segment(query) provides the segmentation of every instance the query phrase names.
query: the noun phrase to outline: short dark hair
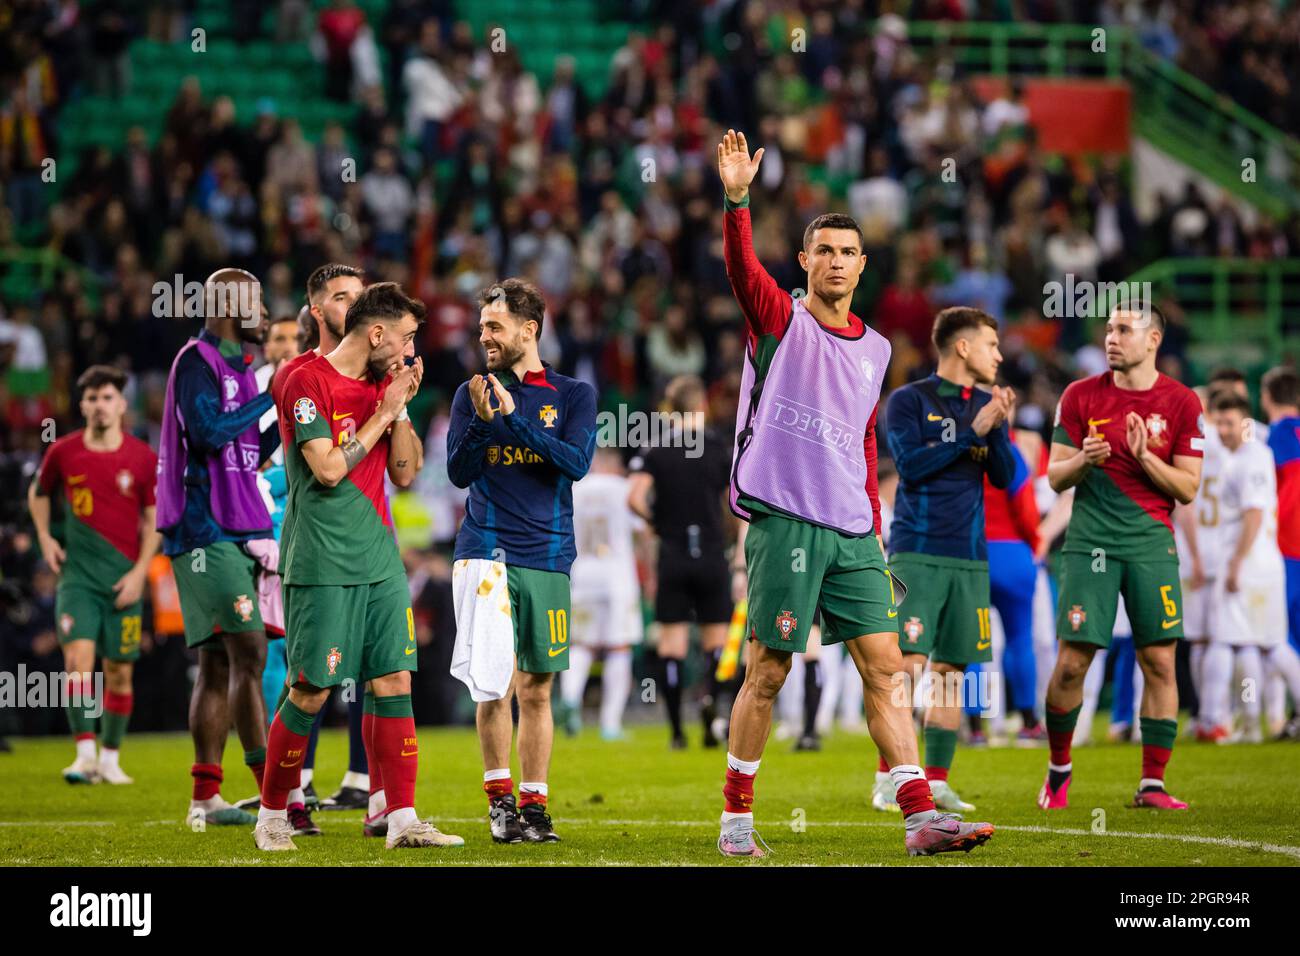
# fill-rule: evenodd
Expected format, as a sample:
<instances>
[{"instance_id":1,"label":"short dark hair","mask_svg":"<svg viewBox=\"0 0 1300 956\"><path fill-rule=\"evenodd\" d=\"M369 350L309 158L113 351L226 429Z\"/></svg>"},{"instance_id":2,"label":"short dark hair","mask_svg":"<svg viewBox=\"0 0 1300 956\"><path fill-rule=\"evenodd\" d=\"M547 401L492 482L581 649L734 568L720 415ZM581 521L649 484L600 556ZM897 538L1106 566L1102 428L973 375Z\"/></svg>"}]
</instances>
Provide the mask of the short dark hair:
<instances>
[{"instance_id":1,"label":"short dark hair","mask_svg":"<svg viewBox=\"0 0 1300 956\"><path fill-rule=\"evenodd\" d=\"M1246 376L1241 370L1231 367L1220 367L1212 372L1208 380L1210 385L1214 386L1221 383L1227 384L1246 383Z\"/></svg>"},{"instance_id":2,"label":"short dark hair","mask_svg":"<svg viewBox=\"0 0 1300 956\"><path fill-rule=\"evenodd\" d=\"M88 368L78 377L76 384L79 399L83 397L86 390L96 390L106 385L111 385L124 394L128 376L122 369L110 365L98 364Z\"/></svg>"},{"instance_id":3,"label":"short dark hair","mask_svg":"<svg viewBox=\"0 0 1300 956\"><path fill-rule=\"evenodd\" d=\"M526 280L512 276L491 285L482 290L477 298L480 309L493 305L502 307L512 315L521 321L534 321L537 325L539 337L542 329L546 305L544 298L536 286Z\"/></svg>"},{"instance_id":4,"label":"short dark hair","mask_svg":"<svg viewBox=\"0 0 1300 956\"><path fill-rule=\"evenodd\" d=\"M407 314L413 315L419 323L423 323L427 309L421 301L408 296L396 282L381 282L370 285L361 292L347 311L344 324L344 335L348 334L362 322L370 320L397 321Z\"/></svg>"},{"instance_id":5,"label":"short dark hair","mask_svg":"<svg viewBox=\"0 0 1300 956\"><path fill-rule=\"evenodd\" d=\"M808 224L803 235L803 250L808 250L811 245L813 236L817 230L825 228L832 229L852 230L857 234L860 249L865 246L865 236L859 224L850 216L840 213L826 213L817 217Z\"/></svg>"},{"instance_id":6,"label":"short dark hair","mask_svg":"<svg viewBox=\"0 0 1300 956\"><path fill-rule=\"evenodd\" d=\"M1251 410L1250 403L1246 398L1230 388L1222 388L1212 391L1209 400L1209 411L1214 412L1230 411L1237 410L1249 417Z\"/></svg>"},{"instance_id":7,"label":"short dark hair","mask_svg":"<svg viewBox=\"0 0 1300 956\"><path fill-rule=\"evenodd\" d=\"M364 270L350 265L335 262L322 265L313 271L307 281L307 291L308 305L312 304L317 296L324 292L329 282L339 277L354 277L364 282Z\"/></svg>"},{"instance_id":8,"label":"short dark hair","mask_svg":"<svg viewBox=\"0 0 1300 956\"><path fill-rule=\"evenodd\" d=\"M1300 376L1294 368L1279 366L1267 371L1263 376L1261 382L1261 389L1275 405L1286 406L1300 406Z\"/></svg>"},{"instance_id":9,"label":"short dark hair","mask_svg":"<svg viewBox=\"0 0 1300 956\"><path fill-rule=\"evenodd\" d=\"M1153 303L1146 303L1145 312L1150 318L1153 324L1163 336L1167 328L1167 320L1160 308ZM1140 304L1130 305L1126 300L1122 299L1111 310L1112 314L1117 311L1142 314L1145 308Z\"/></svg>"},{"instance_id":10,"label":"short dark hair","mask_svg":"<svg viewBox=\"0 0 1300 956\"><path fill-rule=\"evenodd\" d=\"M963 332L976 329L981 326L987 326L997 331L999 323L988 313L972 307L954 306L940 311L936 317L932 331L932 340L936 348L941 352L945 352Z\"/></svg>"}]
</instances>

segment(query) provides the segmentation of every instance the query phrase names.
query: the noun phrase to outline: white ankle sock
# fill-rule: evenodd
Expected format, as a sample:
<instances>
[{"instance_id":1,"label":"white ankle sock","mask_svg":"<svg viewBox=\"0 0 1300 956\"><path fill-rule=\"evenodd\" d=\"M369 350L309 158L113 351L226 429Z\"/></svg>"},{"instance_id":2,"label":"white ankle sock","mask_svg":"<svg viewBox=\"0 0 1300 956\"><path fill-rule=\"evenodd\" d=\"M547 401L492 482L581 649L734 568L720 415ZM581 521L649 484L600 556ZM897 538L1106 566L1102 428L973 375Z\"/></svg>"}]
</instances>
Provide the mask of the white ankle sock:
<instances>
[{"instance_id":1,"label":"white ankle sock","mask_svg":"<svg viewBox=\"0 0 1300 956\"><path fill-rule=\"evenodd\" d=\"M257 818L258 824L274 818L287 819L287 809L274 810L263 807L259 807Z\"/></svg>"},{"instance_id":2,"label":"white ankle sock","mask_svg":"<svg viewBox=\"0 0 1300 956\"><path fill-rule=\"evenodd\" d=\"M291 790L288 797L287 806L291 807L296 806L305 806L305 796L303 788L299 787Z\"/></svg>"},{"instance_id":3,"label":"white ankle sock","mask_svg":"<svg viewBox=\"0 0 1300 956\"><path fill-rule=\"evenodd\" d=\"M727 765L729 769L738 773L750 776L756 775L762 759L751 761L745 761L738 758L728 752L727 757Z\"/></svg>"},{"instance_id":4,"label":"white ankle sock","mask_svg":"<svg viewBox=\"0 0 1300 956\"><path fill-rule=\"evenodd\" d=\"M119 768L119 750L110 748L102 748L99 754L99 764L104 767Z\"/></svg>"},{"instance_id":5,"label":"white ankle sock","mask_svg":"<svg viewBox=\"0 0 1300 956\"><path fill-rule=\"evenodd\" d=\"M380 789L369 795L368 810L368 816L372 818L381 814L386 810L386 797L384 789Z\"/></svg>"},{"instance_id":6,"label":"white ankle sock","mask_svg":"<svg viewBox=\"0 0 1300 956\"><path fill-rule=\"evenodd\" d=\"M342 788L351 788L369 791L369 777L368 773L360 773L348 770L344 776L341 785Z\"/></svg>"},{"instance_id":7,"label":"white ankle sock","mask_svg":"<svg viewBox=\"0 0 1300 956\"><path fill-rule=\"evenodd\" d=\"M88 737L75 741L77 758L80 760L86 760L92 762L96 761L96 740L92 737Z\"/></svg>"},{"instance_id":8,"label":"white ankle sock","mask_svg":"<svg viewBox=\"0 0 1300 956\"><path fill-rule=\"evenodd\" d=\"M412 825L418 822L418 817L413 807L405 807L390 812L388 816L389 833L400 833Z\"/></svg>"}]
</instances>

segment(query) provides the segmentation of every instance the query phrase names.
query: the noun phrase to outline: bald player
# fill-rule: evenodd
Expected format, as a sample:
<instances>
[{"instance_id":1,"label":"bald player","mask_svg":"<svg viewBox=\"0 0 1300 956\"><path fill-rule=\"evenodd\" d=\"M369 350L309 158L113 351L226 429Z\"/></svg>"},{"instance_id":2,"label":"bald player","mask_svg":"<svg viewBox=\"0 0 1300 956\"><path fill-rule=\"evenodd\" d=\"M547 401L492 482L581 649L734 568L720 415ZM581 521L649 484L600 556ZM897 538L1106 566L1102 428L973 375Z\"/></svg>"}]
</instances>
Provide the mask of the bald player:
<instances>
[{"instance_id":1,"label":"bald player","mask_svg":"<svg viewBox=\"0 0 1300 956\"><path fill-rule=\"evenodd\" d=\"M266 635L258 603L254 558L248 550L250 542L273 537L272 521L257 485L257 471L279 445L280 435L275 424L259 432L258 419L273 406L269 393L260 390L251 367L264 336L265 318L258 279L242 269L226 268L213 273L205 284L204 328L179 351L168 377L159 452L156 516L165 554L171 559L183 616L187 646L198 651L199 667L191 701L190 724L195 753L190 821L196 832L206 824L252 824L254 817L228 804L220 795L223 749L233 721L243 747L244 759L260 789L265 761L266 715L260 686L266 653Z\"/></svg>"}]
</instances>

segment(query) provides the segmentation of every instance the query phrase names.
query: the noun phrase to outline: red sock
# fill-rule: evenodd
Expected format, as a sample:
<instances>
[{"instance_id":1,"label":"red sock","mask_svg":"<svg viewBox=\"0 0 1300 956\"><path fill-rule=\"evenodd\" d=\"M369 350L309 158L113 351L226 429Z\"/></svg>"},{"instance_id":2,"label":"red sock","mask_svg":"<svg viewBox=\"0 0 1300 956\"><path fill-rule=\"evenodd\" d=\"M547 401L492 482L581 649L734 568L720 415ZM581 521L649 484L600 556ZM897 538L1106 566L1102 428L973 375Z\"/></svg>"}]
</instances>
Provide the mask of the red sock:
<instances>
[{"instance_id":1,"label":"red sock","mask_svg":"<svg viewBox=\"0 0 1300 956\"><path fill-rule=\"evenodd\" d=\"M266 770L261 780L261 805L269 810L286 810L289 793L300 783L302 765L309 736L294 733L283 721L278 712L268 732Z\"/></svg>"},{"instance_id":2,"label":"red sock","mask_svg":"<svg viewBox=\"0 0 1300 956\"><path fill-rule=\"evenodd\" d=\"M887 773L889 772L890 768L882 753L878 761L878 772Z\"/></svg>"},{"instance_id":3,"label":"red sock","mask_svg":"<svg viewBox=\"0 0 1300 956\"><path fill-rule=\"evenodd\" d=\"M367 760L369 779L369 793L373 795L384 788L382 768L375 751L374 733L375 727L375 715L364 712L362 720L362 735L363 745Z\"/></svg>"},{"instance_id":4,"label":"red sock","mask_svg":"<svg viewBox=\"0 0 1300 956\"><path fill-rule=\"evenodd\" d=\"M93 731L87 731L75 735L74 740L79 741L86 739L95 740L97 734Z\"/></svg>"},{"instance_id":5,"label":"red sock","mask_svg":"<svg viewBox=\"0 0 1300 956\"><path fill-rule=\"evenodd\" d=\"M484 782L483 788L490 801L495 798L513 793L513 785L512 778L508 777L501 779L493 780Z\"/></svg>"},{"instance_id":6,"label":"red sock","mask_svg":"<svg viewBox=\"0 0 1300 956\"><path fill-rule=\"evenodd\" d=\"M725 800L725 811L731 813L751 813L754 796L754 786L755 774L743 774L728 767L726 774L723 792Z\"/></svg>"},{"instance_id":7,"label":"red sock","mask_svg":"<svg viewBox=\"0 0 1300 956\"><path fill-rule=\"evenodd\" d=\"M935 809L932 795L927 780L912 779L906 782L896 790L896 800L904 816Z\"/></svg>"},{"instance_id":8,"label":"red sock","mask_svg":"<svg viewBox=\"0 0 1300 956\"><path fill-rule=\"evenodd\" d=\"M948 779L949 769L945 767L939 767L925 766L925 774L928 781L945 781Z\"/></svg>"},{"instance_id":9,"label":"red sock","mask_svg":"<svg viewBox=\"0 0 1300 956\"><path fill-rule=\"evenodd\" d=\"M545 808L547 803L547 795L541 793L536 791L520 790L519 805L521 809L532 804L538 804Z\"/></svg>"},{"instance_id":10,"label":"red sock","mask_svg":"<svg viewBox=\"0 0 1300 956\"><path fill-rule=\"evenodd\" d=\"M1164 780L1166 766L1171 757L1172 749L1144 743L1142 748L1143 752L1142 759L1142 779Z\"/></svg>"},{"instance_id":11,"label":"red sock","mask_svg":"<svg viewBox=\"0 0 1300 956\"><path fill-rule=\"evenodd\" d=\"M210 799L218 794L223 778L223 773L221 765L196 763L192 765L191 773L194 779L192 795L194 801L201 801Z\"/></svg>"},{"instance_id":12,"label":"red sock","mask_svg":"<svg viewBox=\"0 0 1300 956\"><path fill-rule=\"evenodd\" d=\"M381 768L385 789L388 812L405 808L413 808L415 788L418 772L418 744L413 716L397 717L384 717L376 715L374 719L374 737L377 766Z\"/></svg>"},{"instance_id":13,"label":"red sock","mask_svg":"<svg viewBox=\"0 0 1300 956\"><path fill-rule=\"evenodd\" d=\"M1052 722L1049 715L1047 723L1050 754L1050 762L1057 766L1064 766L1071 763L1071 748L1074 731L1073 725L1068 729L1052 730ZM1071 711L1048 706L1048 714L1066 715Z\"/></svg>"}]
</instances>

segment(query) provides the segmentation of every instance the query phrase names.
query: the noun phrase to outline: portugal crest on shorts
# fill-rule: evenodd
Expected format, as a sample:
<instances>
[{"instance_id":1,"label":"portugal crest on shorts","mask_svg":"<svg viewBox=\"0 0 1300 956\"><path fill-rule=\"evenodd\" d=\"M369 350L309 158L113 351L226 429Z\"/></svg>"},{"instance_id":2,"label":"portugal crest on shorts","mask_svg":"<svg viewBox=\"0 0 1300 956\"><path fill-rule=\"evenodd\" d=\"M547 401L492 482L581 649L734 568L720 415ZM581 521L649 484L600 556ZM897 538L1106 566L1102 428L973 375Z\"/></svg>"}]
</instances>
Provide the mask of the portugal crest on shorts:
<instances>
[{"instance_id":1,"label":"portugal crest on shorts","mask_svg":"<svg viewBox=\"0 0 1300 956\"><path fill-rule=\"evenodd\" d=\"M336 670L342 660L342 655L340 651L337 647L332 647L326 657L326 662L330 676L336 675Z\"/></svg>"},{"instance_id":2,"label":"portugal crest on shorts","mask_svg":"<svg viewBox=\"0 0 1300 956\"><path fill-rule=\"evenodd\" d=\"M797 627L797 619L791 612L784 610L776 617L775 624L780 632L784 640L790 640L791 636Z\"/></svg>"},{"instance_id":3,"label":"portugal crest on shorts","mask_svg":"<svg viewBox=\"0 0 1300 956\"><path fill-rule=\"evenodd\" d=\"M1082 609L1081 605L1076 604L1071 606L1068 616L1069 622L1073 631L1078 632L1087 619L1086 612Z\"/></svg>"},{"instance_id":4,"label":"portugal crest on shorts","mask_svg":"<svg viewBox=\"0 0 1300 956\"><path fill-rule=\"evenodd\" d=\"M236 612L240 617L243 622L251 621L254 607L252 602L246 594L241 594L234 602L234 608Z\"/></svg>"},{"instance_id":5,"label":"portugal crest on shorts","mask_svg":"<svg viewBox=\"0 0 1300 956\"><path fill-rule=\"evenodd\" d=\"M909 643L915 644L924 631L924 626L918 617L912 616L904 624L903 629Z\"/></svg>"},{"instance_id":6,"label":"portugal crest on shorts","mask_svg":"<svg viewBox=\"0 0 1300 956\"><path fill-rule=\"evenodd\" d=\"M545 428L553 428L558 417L558 413L553 405L547 404L542 407L539 412L539 417L543 423Z\"/></svg>"},{"instance_id":7,"label":"portugal crest on shorts","mask_svg":"<svg viewBox=\"0 0 1300 956\"><path fill-rule=\"evenodd\" d=\"M60 615L59 622L60 629L65 636L70 635L75 622L72 615L65 613Z\"/></svg>"},{"instance_id":8,"label":"portugal crest on shorts","mask_svg":"<svg viewBox=\"0 0 1300 956\"><path fill-rule=\"evenodd\" d=\"M1159 413L1153 413L1147 417L1145 422L1148 435L1148 444L1154 448L1162 447L1167 442L1168 428L1166 419Z\"/></svg>"}]
</instances>

